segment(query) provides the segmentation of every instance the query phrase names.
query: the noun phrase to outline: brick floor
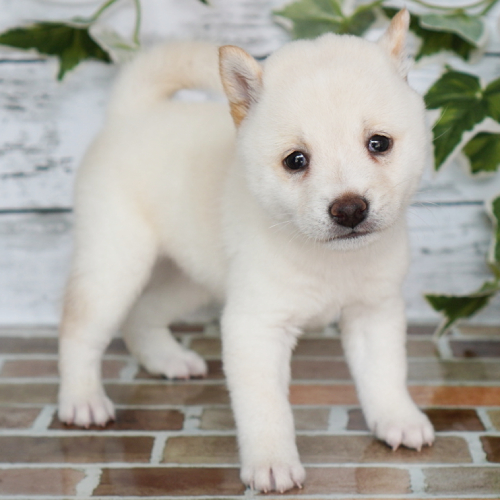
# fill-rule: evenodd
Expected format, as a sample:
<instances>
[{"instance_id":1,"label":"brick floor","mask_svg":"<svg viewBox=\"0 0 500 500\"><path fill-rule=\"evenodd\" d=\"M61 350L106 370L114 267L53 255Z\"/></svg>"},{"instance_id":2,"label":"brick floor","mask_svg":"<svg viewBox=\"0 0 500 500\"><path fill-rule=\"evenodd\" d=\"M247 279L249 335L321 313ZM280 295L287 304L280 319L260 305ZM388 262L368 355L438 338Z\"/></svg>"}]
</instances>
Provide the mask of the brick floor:
<instances>
[{"instance_id":1,"label":"brick floor","mask_svg":"<svg viewBox=\"0 0 500 500\"><path fill-rule=\"evenodd\" d=\"M93 498L220 498L229 499L258 498L255 493L245 490L239 479L239 462L234 423L222 370L220 341L212 324L208 335L203 325L180 324L173 329L183 342L207 358L210 374L205 380L171 381L149 375L130 358L121 339L114 339L105 356L103 371L108 393L117 405L117 420L102 428L94 426L87 430L61 424L56 416L57 382L57 342L55 337L29 337L29 331L19 338L0 335L0 500L14 497L29 500ZM432 421L437 432L436 444L419 452L403 448L393 451L372 436L367 429L343 354L340 339L332 334L310 333L300 340L292 360L292 381L290 392L297 432L297 445L307 472L307 479L303 489L294 489L284 495L267 495L262 498L342 499L395 498L402 499L500 498L500 330L465 326L437 344L432 339L433 327L411 324L408 343L410 393Z\"/></svg>"}]
</instances>

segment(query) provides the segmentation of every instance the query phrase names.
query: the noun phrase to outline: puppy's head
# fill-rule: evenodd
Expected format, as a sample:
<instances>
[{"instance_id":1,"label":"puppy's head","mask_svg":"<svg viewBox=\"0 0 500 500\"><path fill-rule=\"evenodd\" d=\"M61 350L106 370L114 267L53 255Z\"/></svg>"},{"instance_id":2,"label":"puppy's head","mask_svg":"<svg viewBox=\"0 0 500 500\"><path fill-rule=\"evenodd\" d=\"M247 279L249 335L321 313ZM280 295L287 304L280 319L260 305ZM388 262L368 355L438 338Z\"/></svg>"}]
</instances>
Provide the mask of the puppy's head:
<instances>
[{"instance_id":1,"label":"puppy's head","mask_svg":"<svg viewBox=\"0 0 500 500\"><path fill-rule=\"evenodd\" d=\"M235 124L239 129L239 152L250 189L270 216L285 227L315 241L340 249L357 247L373 240L396 222L401 216L417 186L426 159L429 137L425 124L423 100L406 83L407 65L405 46L410 14L404 9L393 20L387 31L377 44L353 36L325 35L313 41L296 41L285 46L267 59L263 67L241 49L229 45L220 49L221 75Z\"/></svg>"}]
</instances>

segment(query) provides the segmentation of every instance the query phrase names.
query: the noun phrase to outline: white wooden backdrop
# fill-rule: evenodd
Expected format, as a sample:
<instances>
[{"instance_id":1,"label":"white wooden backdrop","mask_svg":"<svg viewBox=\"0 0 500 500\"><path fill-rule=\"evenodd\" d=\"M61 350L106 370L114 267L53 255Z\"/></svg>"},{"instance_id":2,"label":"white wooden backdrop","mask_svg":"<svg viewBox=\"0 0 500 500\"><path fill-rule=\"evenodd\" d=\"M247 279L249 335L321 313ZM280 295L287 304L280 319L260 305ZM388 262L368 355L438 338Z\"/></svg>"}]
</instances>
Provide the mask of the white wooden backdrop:
<instances>
[{"instance_id":1,"label":"white wooden backdrop","mask_svg":"<svg viewBox=\"0 0 500 500\"><path fill-rule=\"evenodd\" d=\"M62 83L55 80L57 65L53 59L44 59L35 54L0 48L0 325L52 325L57 323L63 284L71 250L72 208L72 186L74 175L83 152L100 125L110 85L118 69L96 62L85 63L69 74ZM500 175L471 181L463 165L454 163L435 176L430 165L415 202L409 212L411 231L413 263L405 288L409 318L430 323L438 318L422 298L423 291L465 293L473 290L489 276L485 261L490 238L490 227L482 202L500 191ZM211 0L208 7L197 0L143 0L142 41L146 45L168 38L193 38L240 45L255 56L264 57L288 40L287 34L272 21L271 10L284 4L284 0ZM92 13L104 0L0 0L0 31L35 20L68 18ZM487 80L500 76L500 46L497 20L500 8L491 13L489 23L495 35L489 40L487 56L471 69ZM128 35L133 27L132 3L124 0L103 16L103 22ZM424 92L438 75L441 60L414 68L409 81L420 92ZM485 323L499 322L500 300L478 318ZM450 59L451 64L458 68L467 68L460 60ZM375 38L381 30L373 30L368 36Z\"/></svg>"}]
</instances>

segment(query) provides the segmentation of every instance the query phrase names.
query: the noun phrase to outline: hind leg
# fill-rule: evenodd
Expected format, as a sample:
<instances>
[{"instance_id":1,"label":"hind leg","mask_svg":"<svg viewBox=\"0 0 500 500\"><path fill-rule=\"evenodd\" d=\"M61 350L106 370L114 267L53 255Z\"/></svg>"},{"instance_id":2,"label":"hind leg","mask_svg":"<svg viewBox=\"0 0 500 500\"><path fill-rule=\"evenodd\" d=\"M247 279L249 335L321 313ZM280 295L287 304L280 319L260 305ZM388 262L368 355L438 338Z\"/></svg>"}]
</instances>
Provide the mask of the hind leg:
<instances>
[{"instance_id":1,"label":"hind leg","mask_svg":"<svg viewBox=\"0 0 500 500\"><path fill-rule=\"evenodd\" d=\"M206 290L194 282L171 262L162 261L154 268L150 282L132 309L122 328L122 332L128 348L146 370L151 374L160 375L170 378L187 378L207 375L207 368L205 362L200 356L179 344L171 333L167 325L188 313L197 309L210 301L210 296Z\"/></svg>"},{"instance_id":2,"label":"hind leg","mask_svg":"<svg viewBox=\"0 0 500 500\"><path fill-rule=\"evenodd\" d=\"M122 204L114 213L108 206L108 212L95 217L89 217L77 226L77 242L72 271L67 288L60 331L59 354L59 368L61 380L59 395L59 417L61 421L87 427L93 423L101 425L114 418L113 405L106 395L101 380L101 359L104 351L123 318L147 280L156 257L156 239L149 227L132 211Z\"/></svg>"}]
</instances>

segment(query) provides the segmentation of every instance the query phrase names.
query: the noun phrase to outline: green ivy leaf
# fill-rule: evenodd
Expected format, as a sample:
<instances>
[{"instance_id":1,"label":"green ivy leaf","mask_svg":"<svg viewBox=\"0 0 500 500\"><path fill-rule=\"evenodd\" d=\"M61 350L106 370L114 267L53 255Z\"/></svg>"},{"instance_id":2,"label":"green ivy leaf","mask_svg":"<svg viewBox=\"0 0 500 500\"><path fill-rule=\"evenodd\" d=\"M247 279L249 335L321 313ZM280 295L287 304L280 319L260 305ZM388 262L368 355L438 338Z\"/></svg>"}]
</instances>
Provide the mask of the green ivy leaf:
<instances>
[{"instance_id":1,"label":"green ivy leaf","mask_svg":"<svg viewBox=\"0 0 500 500\"><path fill-rule=\"evenodd\" d=\"M413 30L415 33L422 41L421 45L415 57L417 61L426 56L430 56L443 51L452 52L464 60L469 60L472 52L475 48L475 46L465 41L456 35L451 33L435 32L418 27Z\"/></svg>"},{"instance_id":2,"label":"green ivy leaf","mask_svg":"<svg viewBox=\"0 0 500 500\"><path fill-rule=\"evenodd\" d=\"M500 122L500 77L488 84L483 93L484 98L488 111L488 115L496 121Z\"/></svg>"},{"instance_id":3,"label":"green ivy leaf","mask_svg":"<svg viewBox=\"0 0 500 500\"><path fill-rule=\"evenodd\" d=\"M358 7L351 16L346 18L342 33L353 34L359 36L363 35L368 28L373 24L376 19L374 11L375 8L382 4L383 0L381 1L377 1Z\"/></svg>"},{"instance_id":4,"label":"green ivy leaf","mask_svg":"<svg viewBox=\"0 0 500 500\"><path fill-rule=\"evenodd\" d=\"M477 76L451 70L442 75L433 85L426 94L425 99L426 104L429 109L443 108L441 114L433 128L435 169L438 170L459 145L465 132L472 130L475 126L486 118L488 110L483 98L480 81Z\"/></svg>"},{"instance_id":5,"label":"green ivy leaf","mask_svg":"<svg viewBox=\"0 0 500 500\"><path fill-rule=\"evenodd\" d=\"M477 76L452 70L448 70L434 83L425 95L425 102L428 109L437 109L449 105L453 105L459 102L469 103L472 104L481 99L482 95L480 79Z\"/></svg>"},{"instance_id":6,"label":"green ivy leaf","mask_svg":"<svg viewBox=\"0 0 500 500\"><path fill-rule=\"evenodd\" d=\"M468 318L480 311L488 304L491 299L500 289L500 284L497 281L493 282L487 282L475 293L465 296L455 296L439 295L429 294L424 296L433 308L433 309L444 314L444 321L436 333L438 336L443 334L460 319Z\"/></svg>"},{"instance_id":7,"label":"green ivy leaf","mask_svg":"<svg viewBox=\"0 0 500 500\"><path fill-rule=\"evenodd\" d=\"M497 171L500 164L500 134L496 134L485 132L480 132L463 147L463 152L468 158L470 163L471 171L474 175L480 172L493 172Z\"/></svg>"},{"instance_id":8,"label":"green ivy leaf","mask_svg":"<svg viewBox=\"0 0 500 500\"><path fill-rule=\"evenodd\" d=\"M415 58L418 62L423 56L429 56L444 51L448 51L452 52L465 60L469 60L472 51L476 49L475 45L470 43L456 34L451 32L443 32L426 29L420 25L420 18L417 14L411 13L410 29L420 38L421 44ZM398 9L390 8L383 8L384 13L391 19L398 11Z\"/></svg>"},{"instance_id":9,"label":"green ivy leaf","mask_svg":"<svg viewBox=\"0 0 500 500\"><path fill-rule=\"evenodd\" d=\"M420 27L427 30L451 33L455 34L470 44L479 47L485 39L486 31L484 21L479 17L470 15L463 11L458 13L446 14L427 14L421 15L419 21Z\"/></svg>"},{"instance_id":10,"label":"green ivy leaf","mask_svg":"<svg viewBox=\"0 0 500 500\"><path fill-rule=\"evenodd\" d=\"M0 44L23 49L35 48L41 54L57 56L60 64L58 79L62 79L65 73L73 68L83 60L94 59L109 63L111 59L108 53L99 46L91 37L88 31L88 26L78 26L57 22L41 22L25 28L15 28L0 34Z\"/></svg>"},{"instance_id":11,"label":"green ivy leaf","mask_svg":"<svg viewBox=\"0 0 500 500\"><path fill-rule=\"evenodd\" d=\"M358 7L351 16L346 16L342 11L340 0L299 0L278 11L274 11L275 15L291 20L293 25L292 32L294 38L314 38L324 33L330 32L342 34L354 34L359 36L363 34L375 20L375 16L374 9L381 4L383 0L377 0L371 3Z\"/></svg>"},{"instance_id":12,"label":"green ivy leaf","mask_svg":"<svg viewBox=\"0 0 500 500\"><path fill-rule=\"evenodd\" d=\"M443 110L437 122L433 128L434 142L434 152L435 168L437 171L453 153L460 144L464 133L473 129L475 125L483 121L486 116L486 112L480 102L475 106L471 103L459 103L454 106L450 105Z\"/></svg>"},{"instance_id":13,"label":"green ivy leaf","mask_svg":"<svg viewBox=\"0 0 500 500\"><path fill-rule=\"evenodd\" d=\"M489 207L490 216L492 220L494 227L493 243L490 258L491 263L500 273L500 196L497 196L491 203ZM500 276L497 276L497 280L500 279Z\"/></svg>"}]
</instances>

